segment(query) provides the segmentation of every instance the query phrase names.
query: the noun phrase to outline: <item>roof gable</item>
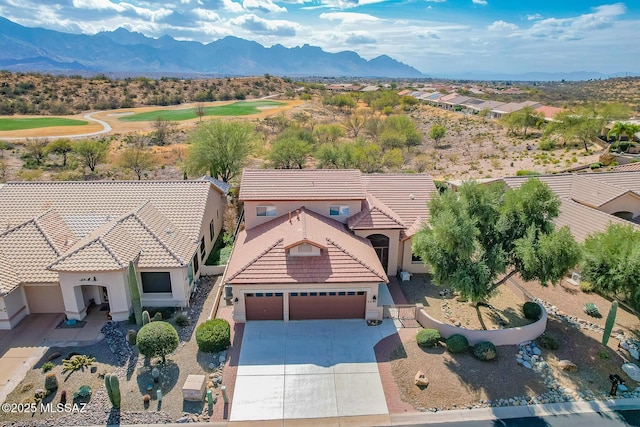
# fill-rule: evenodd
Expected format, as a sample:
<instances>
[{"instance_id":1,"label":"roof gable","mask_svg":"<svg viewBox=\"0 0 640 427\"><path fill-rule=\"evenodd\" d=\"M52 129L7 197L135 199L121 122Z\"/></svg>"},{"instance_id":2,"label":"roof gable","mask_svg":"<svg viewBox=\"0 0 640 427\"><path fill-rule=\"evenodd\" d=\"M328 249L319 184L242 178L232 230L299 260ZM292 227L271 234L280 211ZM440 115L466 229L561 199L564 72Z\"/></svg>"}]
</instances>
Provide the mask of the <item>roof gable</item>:
<instances>
[{"instance_id":1,"label":"roof gable","mask_svg":"<svg viewBox=\"0 0 640 427\"><path fill-rule=\"evenodd\" d=\"M406 226L395 212L374 196L368 193L366 201L362 210L354 215L348 218L347 223L350 229L395 229L399 228L404 229Z\"/></svg>"}]
</instances>

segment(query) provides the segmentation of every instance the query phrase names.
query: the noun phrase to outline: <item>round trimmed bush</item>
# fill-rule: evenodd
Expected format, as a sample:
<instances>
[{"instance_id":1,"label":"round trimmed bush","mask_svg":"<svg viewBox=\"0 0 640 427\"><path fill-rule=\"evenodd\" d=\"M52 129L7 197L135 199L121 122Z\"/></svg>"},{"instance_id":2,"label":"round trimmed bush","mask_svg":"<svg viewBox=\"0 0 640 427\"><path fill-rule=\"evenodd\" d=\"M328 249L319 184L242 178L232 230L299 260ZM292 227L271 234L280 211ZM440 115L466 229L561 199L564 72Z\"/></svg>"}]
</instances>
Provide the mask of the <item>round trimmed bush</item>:
<instances>
[{"instance_id":1,"label":"round trimmed bush","mask_svg":"<svg viewBox=\"0 0 640 427\"><path fill-rule=\"evenodd\" d=\"M497 354L496 349L493 343L487 341L485 342L481 342L473 346L473 352L474 356L480 360L486 361L491 360L495 358Z\"/></svg>"},{"instance_id":2,"label":"round trimmed bush","mask_svg":"<svg viewBox=\"0 0 640 427\"><path fill-rule=\"evenodd\" d=\"M199 350L203 352L210 353L218 352L227 349L230 345L230 325L225 319L211 319L199 325L196 330L196 340Z\"/></svg>"},{"instance_id":3,"label":"round trimmed bush","mask_svg":"<svg viewBox=\"0 0 640 427\"><path fill-rule=\"evenodd\" d=\"M539 304L529 301L524 303L523 308L523 313L526 319L533 320L531 321L536 321L540 319L542 315L542 309Z\"/></svg>"},{"instance_id":4,"label":"round trimmed bush","mask_svg":"<svg viewBox=\"0 0 640 427\"><path fill-rule=\"evenodd\" d=\"M417 344L421 347L432 347L436 345L441 339L439 331L435 329L423 329L417 333L416 338Z\"/></svg>"},{"instance_id":5,"label":"round trimmed bush","mask_svg":"<svg viewBox=\"0 0 640 427\"><path fill-rule=\"evenodd\" d=\"M462 335L458 334L454 334L447 338L446 341L447 350L452 353L461 353L467 351L469 345L466 337Z\"/></svg>"},{"instance_id":6,"label":"round trimmed bush","mask_svg":"<svg viewBox=\"0 0 640 427\"><path fill-rule=\"evenodd\" d=\"M179 341L179 337L174 327L169 323L162 321L156 321L144 325L139 331L136 338L136 343L140 353L149 358L157 356L162 358L164 364L166 356L177 349Z\"/></svg>"}]
</instances>

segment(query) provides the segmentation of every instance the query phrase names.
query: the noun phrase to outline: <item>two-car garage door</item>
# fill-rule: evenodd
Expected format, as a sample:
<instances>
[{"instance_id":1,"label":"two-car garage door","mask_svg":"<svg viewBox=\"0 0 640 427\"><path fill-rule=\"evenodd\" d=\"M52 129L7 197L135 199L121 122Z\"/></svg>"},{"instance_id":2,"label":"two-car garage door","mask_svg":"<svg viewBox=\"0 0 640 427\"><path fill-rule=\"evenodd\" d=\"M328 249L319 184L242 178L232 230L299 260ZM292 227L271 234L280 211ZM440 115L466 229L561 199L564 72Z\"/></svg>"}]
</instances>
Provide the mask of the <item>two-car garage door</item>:
<instances>
[{"instance_id":1,"label":"two-car garage door","mask_svg":"<svg viewBox=\"0 0 640 427\"><path fill-rule=\"evenodd\" d=\"M365 317L366 301L366 291L328 291L326 292L290 292L289 297L289 320L328 319L356 319ZM282 293L266 293L245 293L246 320L283 320L284 297Z\"/></svg>"}]
</instances>

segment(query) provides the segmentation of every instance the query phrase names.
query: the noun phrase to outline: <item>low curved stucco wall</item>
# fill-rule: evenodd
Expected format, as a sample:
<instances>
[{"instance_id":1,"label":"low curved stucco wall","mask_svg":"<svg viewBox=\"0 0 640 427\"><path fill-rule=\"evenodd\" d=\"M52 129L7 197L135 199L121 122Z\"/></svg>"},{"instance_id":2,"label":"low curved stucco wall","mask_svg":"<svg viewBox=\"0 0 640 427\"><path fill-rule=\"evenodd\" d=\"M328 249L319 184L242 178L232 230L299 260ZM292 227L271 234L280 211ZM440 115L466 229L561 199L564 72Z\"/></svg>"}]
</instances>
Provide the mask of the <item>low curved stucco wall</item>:
<instances>
[{"instance_id":1,"label":"low curved stucco wall","mask_svg":"<svg viewBox=\"0 0 640 427\"><path fill-rule=\"evenodd\" d=\"M534 323L521 327L504 329L488 330L471 330L443 323L433 318L426 313L420 304L416 311L416 319L422 327L435 329L439 331L441 336L445 338L455 334L459 334L466 337L470 345L474 345L480 342L487 341L492 342L495 346L508 345L514 345L537 338L545 331L547 322L547 311L539 304L542 309L542 314L541 319Z\"/></svg>"}]
</instances>

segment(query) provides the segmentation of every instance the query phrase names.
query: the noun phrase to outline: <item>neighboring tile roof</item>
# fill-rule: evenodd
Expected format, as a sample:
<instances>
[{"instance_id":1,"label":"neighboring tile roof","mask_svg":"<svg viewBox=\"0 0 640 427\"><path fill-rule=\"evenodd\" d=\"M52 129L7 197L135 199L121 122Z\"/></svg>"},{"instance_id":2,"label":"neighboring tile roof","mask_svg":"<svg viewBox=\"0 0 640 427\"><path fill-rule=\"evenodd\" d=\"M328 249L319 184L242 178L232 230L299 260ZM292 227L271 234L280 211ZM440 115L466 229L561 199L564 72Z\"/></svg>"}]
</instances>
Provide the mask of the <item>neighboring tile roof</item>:
<instances>
[{"instance_id":1,"label":"neighboring tile roof","mask_svg":"<svg viewBox=\"0 0 640 427\"><path fill-rule=\"evenodd\" d=\"M583 242L587 236L593 233L605 231L610 223L626 225L630 225L630 222L589 207L568 199L562 198L561 203L559 216L554 221L556 227L568 226L577 241ZM639 231L640 226L634 225Z\"/></svg>"},{"instance_id":2,"label":"neighboring tile roof","mask_svg":"<svg viewBox=\"0 0 640 427\"><path fill-rule=\"evenodd\" d=\"M395 212L371 194L367 194L367 199L363 203L362 210L354 215L348 218L347 223L350 229L395 229L399 228L404 229L406 226Z\"/></svg>"},{"instance_id":3,"label":"neighboring tile roof","mask_svg":"<svg viewBox=\"0 0 640 427\"><path fill-rule=\"evenodd\" d=\"M626 190L630 190L639 194L640 194L640 175L639 171L616 171L612 172L606 172L589 174L588 176L592 179L621 188Z\"/></svg>"},{"instance_id":4,"label":"neighboring tile roof","mask_svg":"<svg viewBox=\"0 0 640 427\"><path fill-rule=\"evenodd\" d=\"M556 107L541 105L543 106L536 107L534 111L538 112L543 114L545 119L549 120L553 120L556 115L566 110Z\"/></svg>"},{"instance_id":5,"label":"neighboring tile roof","mask_svg":"<svg viewBox=\"0 0 640 427\"><path fill-rule=\"evenodd\" d=\"M616 166L611 168L612 171L618 172L639 171L640 171L640 162L636 162L634 163L630 163L623 165Z\"/></svg>"},{"instance_id":6,"label":"neighboring tile roof","mask_svg":"<svg viewBox=\"0 0 640 427\"><path fill-rule=\"evenodd\" d=\"M326 200L365 200L365 194L361 179L361 174L359 170L338 170L316 169L278 170L256 169L245 169L242 176L239 199L243 201Z\"/></svg>"},{"instance_id":7,"label":"neighboring tile roof","mask_svg":"<svg viewBox=\"0 0 640 427\"><path fill-rule=\"evenodd\" d=\"M600 181L595 177L597 179L592 179L590 174L588 177L583 175L575 175L572 180L572 182L570 198L580 203L594 207L599 207L607 202L620 196L627 192L626 190Z\"/></svg>"},{"instance_id":8,"label":"neighboring tile roof","mask_svg":"<svg viewBox=\"0 0 640 427\"><path fill-rule=\"evenodd\" d=\"M205 175L199 179L208 182L212 184L219 189L222 193L223 194L228 194L231 188L231 185L225 182L209 176Z\"/></svg>"},{"instance_id":9,"label":"neighboring tile roof","mask_svg":"<svg viewBox=\"0 0 640 427\"><path fill-rule=\"evenodd\" d=\"M437 190L430 175L424 174L362 174L362 180L367 192L371 194L394 212L401 220L405 226L411 226L418 217L428 221L429 214L427 205Z\"/></svg>"},{"instance_id":10,"label":"neighboring tile roof","mask_svg":"<svg viewBox=\"0 0 640 427\"><path fill-rule=\"evenodd\" d=\"M290 223L287 214L248 230L239 233L227 269L226 282L233 284L265 284L387 282L387 277L373 248L368 240L351 234L342 223L313 212L302 207L299 213L299 219L294 212ZM311 241L321 244L324 248L319 256L291 256L287 254L286 247Z\"/></svg>"},{"instance_id":11,"label":"neighboring tile roof","mask_svg":"<svg viewBox=\"0 0 640 427\"><path fill-rule=\"evenodd\" d=\"M559 174L555 175L547 175L533 176L536 178L545 183L560 197L570 197L571 193L571 190L574 174ZM503 179L507 186L511 188L519 188L523 183L533 177L531 176L518 176L516 177L505 177Z\"/></svg>"},{"instance_id":12,"label":"neighboring tile roof","mask_svg":"<svg viewBox=\"0 0 640 427\"><path fill-rule=\"evenodd\" d=\"M192 181L98 181L76 182L22 182L8 183L0 188L0 230L13 227L32 218L43 211L55 209L62 218L73 217L70 226L75 233L79 228L87 231L88 227L76 227L83 219L95 225L99 225L105 221L107 216L111 219L127 214L146 201L152 201L153 205L170 221L190 238L197 239L200 233L205 208L212 184L207 181L196 180Z\"/></svg>"}]
</instances>

